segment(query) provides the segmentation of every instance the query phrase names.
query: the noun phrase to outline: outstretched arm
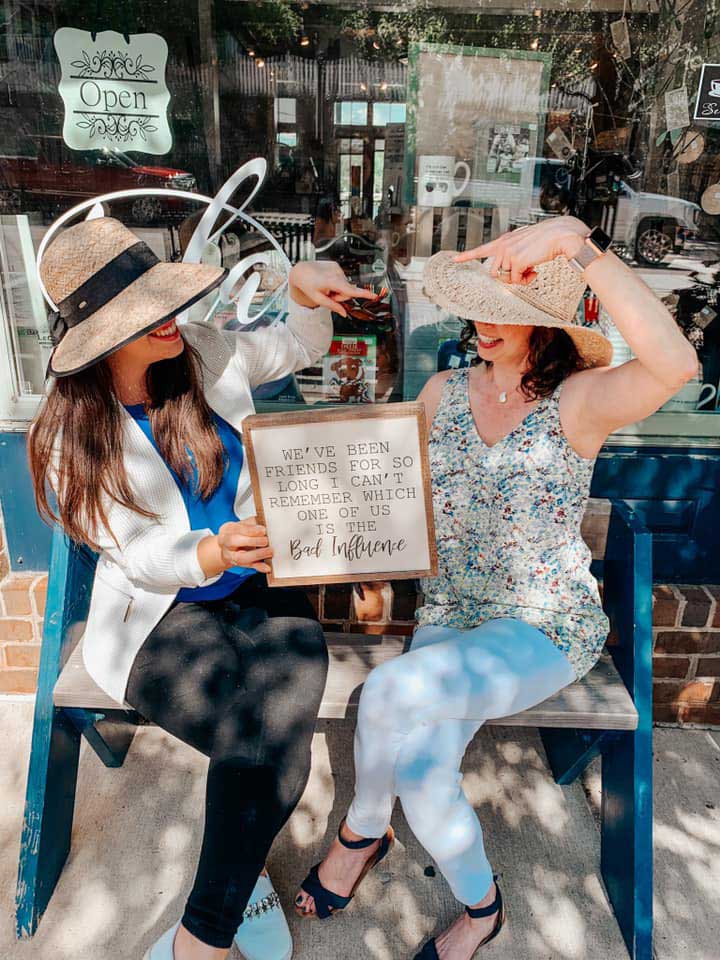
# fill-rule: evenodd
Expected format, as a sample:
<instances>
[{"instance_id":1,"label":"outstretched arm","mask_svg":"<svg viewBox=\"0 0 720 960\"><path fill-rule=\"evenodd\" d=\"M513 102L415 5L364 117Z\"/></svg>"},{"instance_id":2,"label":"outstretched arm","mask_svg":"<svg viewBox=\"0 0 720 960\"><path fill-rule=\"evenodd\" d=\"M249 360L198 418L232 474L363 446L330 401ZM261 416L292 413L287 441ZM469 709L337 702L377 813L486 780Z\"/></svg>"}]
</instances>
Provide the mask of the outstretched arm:
<instances>
[{"instance_id":1,"label":"outstretched arm","mask_svg":"<svg viewBox=\"0 0 720 960\"><path fill-rule=\"evenodd\" d=\"M666 307L635 272L610 251L592 262L585 271L587 281L637 358L615 367L602 367L580 372L570 378L564 391L564 428L573 445L587 457L596 452L614 429L641 419L654 412L696 374L698 362L694 349L684 336ZM497 277L500 268L510 271L509 282L526 283L533 279L535 265L562 255L569 259L578 253L590 228L574 217L560 217L505 234L494 241L458 255L456 261L493 257L490 274Z\"/></svg>"},{"instance_id":2,"label":"outstretched arm","mask_svg":"<svg viewBox=\"0 0 720 960\"><path fill-rule=\"evenodd\" d=\"M293 265L289 275L289 307L287 323L278 322L249 332L241 330L232 334L236 360L247 376L252 387L268 382L312 365L322 357L330 346L333 332L332 311L347 317L347 310L342 304L354 297L374 298L375 294L350 283L339 266L331 261L308 261Z\"/></svg>"}]
</instances>

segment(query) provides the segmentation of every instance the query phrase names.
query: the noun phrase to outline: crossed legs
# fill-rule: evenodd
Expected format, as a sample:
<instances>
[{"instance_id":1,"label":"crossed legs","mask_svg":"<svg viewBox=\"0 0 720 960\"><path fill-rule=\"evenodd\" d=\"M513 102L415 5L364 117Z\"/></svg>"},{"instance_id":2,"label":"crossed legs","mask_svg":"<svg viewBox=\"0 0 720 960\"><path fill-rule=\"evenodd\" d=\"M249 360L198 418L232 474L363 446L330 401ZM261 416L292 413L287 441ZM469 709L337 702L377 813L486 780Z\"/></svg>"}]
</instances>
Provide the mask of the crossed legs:
<instances>
[{"instance_id":1,"label":"crossed legs","mask_svg":"<svg viewBox=\"0 0 720 960\"><path fill-rule=\"evenodd\" d=\"M400 798L407 821L419 841L434 858L458 900L469 906L492 902L492 869L485 853L481 825L462 788L461 761L470 740L486 720L514 714L535 705L575 679L569 661L541 631L517 619L497 619L465 631L441 626L423 626L416 631L409 653L379 666L369 675L360 700L355 744L356 788L345 826L348 837L381 837L388 826L396 795ZM336 841L321 868L320 879L326 887L344 895L373 849L346 852ZM312 900L301 893L301 903L313 913ZM463 956L449 951L447 957Z\"/></svg>"}]
</instances>

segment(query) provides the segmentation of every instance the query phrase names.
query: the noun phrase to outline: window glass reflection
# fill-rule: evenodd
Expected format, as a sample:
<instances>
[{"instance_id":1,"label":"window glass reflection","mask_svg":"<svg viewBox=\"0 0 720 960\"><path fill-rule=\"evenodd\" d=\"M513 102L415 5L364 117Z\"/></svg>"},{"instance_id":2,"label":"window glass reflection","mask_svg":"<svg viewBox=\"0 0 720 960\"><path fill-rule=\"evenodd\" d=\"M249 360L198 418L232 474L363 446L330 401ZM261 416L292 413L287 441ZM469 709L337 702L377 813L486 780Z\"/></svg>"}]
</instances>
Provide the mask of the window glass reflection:
<instances>
[{"instance_id":1,"label":"window glass reflection","mask_svg":"<svg viewBox=\"0 0 720 960\"><path fill-rule=\"evenodd\" d=\"M40 395L49 345L44 307L33 271L33 258L48 224L69 207L99 194L142 189L151 193L114 200L106 211L124 220L165 259L181 259L203 211L184 194L213 195L238 166L258 156L267 160L267 175L250 211L275 239L290 263L302 258L334 258L355 282L383 291L379 320L364 313L336 321L337 340L322 365L264 390L261 403L382 402L414 398L432 371L473 362L473 342L461 343L462 321L429 303L422 292L422 266L437 249L472 247L508 230L569 212L611 234L615 249L666 302L698 353L698 377L635 432L658 437L714 436L720 377L720 235L720 126L693 115L701 101L706 112L714 103L710 76L701 90L702 65L715 63L699 0L690 0L681 29L660 9L619 11L615 2L580 5L516 3L512 10L458 3L371 5L364 3L200 3L136 0L131 29L167 44L169 151L154 155L148 142L128 148L126 117L116 115L118 135L99 140L99 115L75 106L87 140L82 149L69 143L55 35L60 28L73 27L91 42L96 8L66 2L32 5L6 0L0 43L0 246L5 363L19 397ZM205 253L228 266L272 246L261 232L237 219ZM631 350L590 295L581 306L582 321L606 328L619 363L631 358ZM284 266L280 257L253 300L260 304L281 283ZM361 365L363 377L332 384L334 363L347 372ZM120 43L125 25L117 10L99 28L116 31ZM105 95L108 114L131 113L128 102ZM233 310L218 310L212 321L220 325L238 322ZM685 71L683 85L673 72L681 62Z\"/></svg>"}]
</instances>

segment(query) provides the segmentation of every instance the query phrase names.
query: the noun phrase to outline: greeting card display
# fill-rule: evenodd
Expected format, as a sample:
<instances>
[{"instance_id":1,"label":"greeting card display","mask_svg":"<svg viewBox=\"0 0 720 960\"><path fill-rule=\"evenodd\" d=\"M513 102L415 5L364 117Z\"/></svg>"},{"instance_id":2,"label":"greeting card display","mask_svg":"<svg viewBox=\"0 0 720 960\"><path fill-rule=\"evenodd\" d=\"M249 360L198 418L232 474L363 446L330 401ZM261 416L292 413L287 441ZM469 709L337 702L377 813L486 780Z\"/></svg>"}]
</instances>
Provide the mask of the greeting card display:
<instances>
[{"instance_id":1,"label":"greeting card display","mask_svg":"<svg viewBox=\"0 0 720 960\"><path fill-rule=\"evenodd\" d=\"M672 130L684 128L690 125L688 98L687 91L684 85L673 90L668 91L665 95L665 108L667 129Z\"/></svg>"},{"instance_id":2,"label":"greeting card display","mask_svg":"<svg viewBox=\"0 0 720 960\"><path fill-rule=\"evenodd\" d=\"M243 433L258 520L266 526L273 553L270 586L412 578L437 575L437 565L424 406L418 403L398 403L390 405L252 415L244 419Z\"/></svg>"},{"instance_id":3,"label":"greeting card display","mask_svg":"<svg viewBox=\"0 0 720 960\"><path fill-rule=\"evenodd\" d=\"M373 403L375 399L375 390L377 378L376 353L376 337L367 336L349 337L334 337L327 355L323 359L323 371L324 399L335 402L346 403Z\"/></svg>"},{"instance_id":4,"label":"greeting card display","mask_svg":"<svg viewBox=\"0 0 720 960\"><path fill-rule=\"evenodd\" d=\"M631 44L627 20L624 17L619 20L612 22L610 26L613 43L618 54L623 60L628 60L632 54Z\"/></svg>"}]
</instances>

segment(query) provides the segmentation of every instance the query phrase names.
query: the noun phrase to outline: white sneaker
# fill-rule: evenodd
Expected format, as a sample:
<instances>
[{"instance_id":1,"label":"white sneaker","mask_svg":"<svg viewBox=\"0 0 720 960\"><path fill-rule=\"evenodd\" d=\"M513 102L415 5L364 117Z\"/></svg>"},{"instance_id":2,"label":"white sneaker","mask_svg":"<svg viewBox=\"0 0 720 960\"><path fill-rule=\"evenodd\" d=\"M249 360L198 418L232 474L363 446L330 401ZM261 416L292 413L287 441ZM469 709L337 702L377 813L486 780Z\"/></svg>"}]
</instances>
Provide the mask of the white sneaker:
<instances>
[{"instance_id":1,"label":"white sneaker","mask_svg":"<svg viewBox=\"0 0 720 960\"><path fill-rule=\"evenodd\" d=\"M174 953L173 948L175 937L180 925L180 920L175 925L163 934L160 938L145 954L144 960L174 960Z\"/></svg>"},{"instance_id":2,"label":"white sneaker","mask_svg":"<svg viewBox=\"0 0 720 960\"><path fill-rule=\"evenodd\" d=\"M234 942L246 960L291 960L293 949L291 934L278 896L269 876L260 875L252 892L241 923L235 935ZM159 954L157 960L165 960ZM148 960L155 960L154 956Z\"/></svg>"}]
</instances>

